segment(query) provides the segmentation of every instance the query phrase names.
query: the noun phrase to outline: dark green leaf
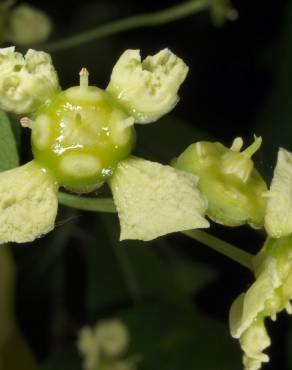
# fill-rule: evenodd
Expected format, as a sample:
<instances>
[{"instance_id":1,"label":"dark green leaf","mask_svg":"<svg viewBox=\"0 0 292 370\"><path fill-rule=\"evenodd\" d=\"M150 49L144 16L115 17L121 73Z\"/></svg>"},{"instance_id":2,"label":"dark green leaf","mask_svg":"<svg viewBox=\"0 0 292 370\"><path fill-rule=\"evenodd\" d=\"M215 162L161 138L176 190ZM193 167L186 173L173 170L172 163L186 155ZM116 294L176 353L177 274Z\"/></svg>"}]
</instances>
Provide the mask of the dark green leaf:
<instances>
[{"instance_id":1,"label":"dark green leaf","mask_svg":"<svg viewBox=\"0 0 292 370\"><path fill-rule=\"evenodd\" d=\"M77 349L73 348L72 348L64 350L57 354L53 354L45 363L41 368L41 370L82 370L80 358L77 353Z\"/></svg>"},{"instance_id":2,"label":"dark green leaf","mask_svg":"<svg viewBox=\"0 0 292 370\"><path fill-rule=\"evenodd\" d=\"M119 242L119 232L118 219L116 215L99 215L95 230L98 237L93 239L88 253L89 285L88 290L88 309L94 314L98 309L103 309L108 305L115 306L119 303L131 300L136 303L152 300L152 301L168 302L175 305L188 307L191 303L191 298L195 291L200 288L215 275L207 267L194 263L179 260L176 256L171 257L158 252L167 250L167 243L160 240L151 242L127 241Z\"/></svg>"},{"instance_id":3,"label":"dark green leaf","mask_svg":"<svg viewBox=\"0 0 292 370\"><path fill-rule=\"evenodd\" d=\"M0 111L0 172L13 168L18 166L19 160L17 149L16 141L8 117L4 112Z\"/></svg>"},{"instance_id":4,"label":"dark green leaf","mask_svg":"<svg viewBox=\"0 0 292 370\"><path fill-rule=\"evenodd\" d=\"M125 312L121 317L128 326L131 336L131 352L141 354L142 359L138 370L158 369L163 370L199 369L210 370L232 370L241 368L241 356L238 343L231 338L228 329L227 322L221 322L202 314L196 309L187 310L169 305L163 304L150 305L144 305Z\"/></svg>"}]
</instances>

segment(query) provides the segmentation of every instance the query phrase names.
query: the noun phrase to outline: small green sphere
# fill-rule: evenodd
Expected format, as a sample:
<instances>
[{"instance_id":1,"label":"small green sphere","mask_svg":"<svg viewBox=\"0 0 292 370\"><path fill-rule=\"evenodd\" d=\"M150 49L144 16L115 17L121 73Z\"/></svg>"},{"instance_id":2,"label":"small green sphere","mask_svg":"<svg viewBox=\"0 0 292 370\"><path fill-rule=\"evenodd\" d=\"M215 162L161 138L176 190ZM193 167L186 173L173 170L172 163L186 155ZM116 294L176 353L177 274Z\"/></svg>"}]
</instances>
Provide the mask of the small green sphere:
<instances>
[{"instance_id":1,"label":"small green sphere","mask_svg":"<svg viewBox=\"0 0 292 370\"><path fill-rule=\"evenodd\" d=\"M31 124L32 132L32 147L35 160L52 172L61 186L75 192L82 193L93 191L103 184L112 174L118 162L126 158L131 152L135 142L134 119L124 112L108 93L96 87L88 86L77 86L61 92L49 103L41 108L36 114Z\"/></svg>"}]
</instances>

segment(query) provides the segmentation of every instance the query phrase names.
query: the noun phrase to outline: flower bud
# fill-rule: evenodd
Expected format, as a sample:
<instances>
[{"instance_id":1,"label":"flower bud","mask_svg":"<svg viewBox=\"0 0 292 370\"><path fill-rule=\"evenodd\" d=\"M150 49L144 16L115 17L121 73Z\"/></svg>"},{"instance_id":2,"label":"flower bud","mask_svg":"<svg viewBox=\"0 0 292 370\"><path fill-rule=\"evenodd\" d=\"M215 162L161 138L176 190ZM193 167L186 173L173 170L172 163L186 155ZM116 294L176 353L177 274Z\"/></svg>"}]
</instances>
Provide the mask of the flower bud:
<instances>
[{"instance_id":1,"label":"flower bud","mask_svg":"<svg viewBox=\"0 0 292 370\"><path fill-rule=\"evenodd\" d=\"M23 58L21 54L14 51L15 47L0 49L0 109L18 114L31 113L54 96L59 90L58 78L49 54L43 52L30 49Z\"/></svg>"},{"instance_id":2,"label":"flower bud","mask_svg":"<svg viewBox=\"0 0 292 370\"><path fill-rule=\"evenodd\" d=\"M255 168L251 157L259 148L261 144L261 138L255 138L255 142L244 151L240 151L244 141L240 138L236 138L233 143L230 149L220 143L200 142L191 145L177 158L171 163L174 167L194 174L199 177L198 188L208 200L208 216L217 222L229 226L235 226L248 223L255 227L263 226L265 206L266 201L262 194L267 190L265 182Z\"/></svg>"},{"instance_id":3,"label":"flower bud","mask_svg":"<svg viewBox=\"0 0 292 370\"><path fill-rule=\"evenodd\" d=\"M172 110L178 101L178 97L177 93L188 72L188 68L185 63L167 48L152 56L149 56L142 61L139 50L126 50L122 55L114 67L112 73L110 82L106 90L118 100L121 105L126 109L129 114L135 118L135 123L147 123L156 121L162 116Z\"/></svg>"},{"instance_id":4,"label":"flower bud","mask_svg":"<svg viewBox=\"0 0 292 370\"><path fill-rule=\"evenodd\" d=\"M9 41L14 44L21 45L28 45L41 42L46 40L51 32L52 26L50 18L43 12L29 5L25 4L21 4L10 11L9 18L8 30L6 32L5 38Z\"/></svg>"}]
</instances>

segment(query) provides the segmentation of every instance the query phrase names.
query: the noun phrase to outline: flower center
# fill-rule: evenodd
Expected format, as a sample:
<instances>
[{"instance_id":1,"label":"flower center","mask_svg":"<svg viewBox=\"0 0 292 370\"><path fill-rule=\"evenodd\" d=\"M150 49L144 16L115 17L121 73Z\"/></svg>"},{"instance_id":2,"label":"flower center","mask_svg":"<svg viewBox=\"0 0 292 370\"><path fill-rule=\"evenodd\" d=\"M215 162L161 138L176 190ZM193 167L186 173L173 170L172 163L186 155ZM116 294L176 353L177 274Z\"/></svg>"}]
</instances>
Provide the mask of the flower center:
<instances>
[{"instance_id":1,"label":"flower center","mask_svg":"<svg viewBox=\"0 0 292 370\"><path fill-rule=\"evenodd\" d=\"M34 156L37 161L53 172L60 185L76 192L89 192L99 187L107 178L111 176L118 162L127 157L132 150L135 142L134 119L125 113L113 99L104 91L96 87L88 86L88 72L83 68L80 73L80 86L73 87L58 94L53 101L39 110L30 125L32 129L32 144Z\"/></svg>"}]
</instances>

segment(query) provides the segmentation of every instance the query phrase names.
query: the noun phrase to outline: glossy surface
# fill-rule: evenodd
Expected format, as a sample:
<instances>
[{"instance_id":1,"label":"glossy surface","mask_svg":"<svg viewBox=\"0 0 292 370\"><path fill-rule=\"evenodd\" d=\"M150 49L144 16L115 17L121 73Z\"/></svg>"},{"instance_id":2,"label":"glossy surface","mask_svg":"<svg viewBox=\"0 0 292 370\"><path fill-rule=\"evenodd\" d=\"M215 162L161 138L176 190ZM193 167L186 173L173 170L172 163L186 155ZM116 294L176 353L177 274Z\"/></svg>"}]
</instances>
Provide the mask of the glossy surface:
<instances>
[{"instance_id":1,"label":"glossy surface","mask_svg":"<svg viewBox=\"0 0 292 370\"><path fill-rule=\"evenodd\" d=\"M31 125L32 131L32 141L33 153L36 160L51 171L55 176L59 184L73 191L82 193L89 192L97 188L112 175L118 162L127 157L132 150L135 143L134 120L125 113L106 92L96 87L78 86L62 92L48 105L41 108L37 113Z\"/></svg>"},{"instance_id":2,"label":"glossy surface","mask_svg":"<svg viewBox=\"0 0 292 370\"><path fill-rule=\"evenodd\" d=\"M253 168L253 163L249 157L244 157L243 153L234 151L219 143L203 142L199 142L188 147L172 164L176 168L193 173L199 176L199 181L198 186L200 190L208 199L208 215L217 222L230 226L235 226L243 224L247 222L256 227L263 226L266 201L262 195L267 189L266 185L257 170Z\"/></svg>"}]
</instances>

